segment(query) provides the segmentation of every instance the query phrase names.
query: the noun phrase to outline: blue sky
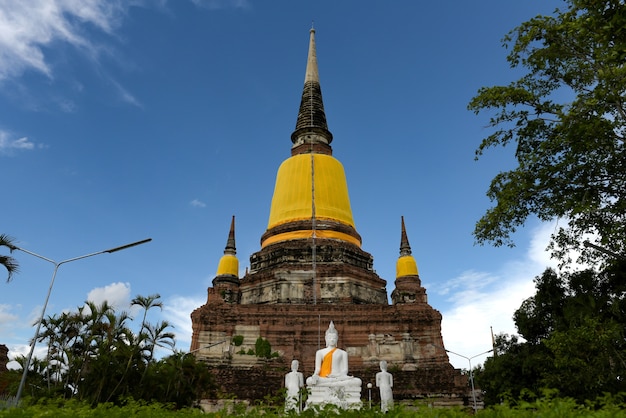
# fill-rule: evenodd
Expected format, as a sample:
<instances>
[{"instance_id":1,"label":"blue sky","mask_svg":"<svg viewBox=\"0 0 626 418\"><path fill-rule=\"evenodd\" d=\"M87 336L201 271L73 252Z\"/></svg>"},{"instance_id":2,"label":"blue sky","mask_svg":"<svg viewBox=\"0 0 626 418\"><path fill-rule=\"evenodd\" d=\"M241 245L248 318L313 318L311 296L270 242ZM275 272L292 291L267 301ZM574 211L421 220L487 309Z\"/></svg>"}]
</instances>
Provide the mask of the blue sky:
<instances>
[{"instance_id":1,"label":"blue sky","mask_svg":"<svg viewBox=\"0 0 626 418\"><path fill-rule=\"evenodd\" d=\"M544 250L554 225L531 222L515 236L517 248L476 247L471 233L475 222L491 204L484 194L493 175L512 166L512 149L491 151L476 163L473 152L486 134L487 116L467 112L467 103L481 86L507 83L520 74L509 68L500 39L511 29L534 15L550 13L563 3L555 0L466 2L366 1L143 0L0 0L0 172L3 180L0 231L16 238L20 246L58 262L149 237L154 241L139 247L65 264L59 270L47 313L52 314L81 306L86 299L108 300L125 310L133 296L160 293L166 308L152 317L174 323L178 350L189 350L191 311L203 304L225 245L231 216L235 214L237 250L242 274L266 227L276 171L289 154L304 77L310 26L314 20L321 83L334 154L345 166L355 223L379 275L386 280L391 294L400 239L400 215L404 215L410 243L432 306L442 312L445 347L468 358L491 348L490 326L497 333L515 333L511 316L522 300L534 294L533 279L552 263ZM51 263L17 252L21 270L11 283L0 283L0 339L14 355L26 351L54 269ZM454 366L467 368L468 360L451 354Z\"/></svg>"}]
</instances>

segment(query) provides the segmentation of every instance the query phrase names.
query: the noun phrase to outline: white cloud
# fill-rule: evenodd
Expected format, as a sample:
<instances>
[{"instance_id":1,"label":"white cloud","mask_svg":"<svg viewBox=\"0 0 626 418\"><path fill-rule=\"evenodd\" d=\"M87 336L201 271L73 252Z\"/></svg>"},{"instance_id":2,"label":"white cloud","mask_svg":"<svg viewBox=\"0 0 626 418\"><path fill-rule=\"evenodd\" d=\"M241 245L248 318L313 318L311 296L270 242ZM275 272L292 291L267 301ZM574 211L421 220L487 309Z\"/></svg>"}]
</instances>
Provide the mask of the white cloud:
<instances>
[{"instance_id":1,"label":"white cloud","mask_svg":"<svg viewBox=\"0 0 626 418\"><path fill-rule=\"evenodd\" d=\"M467 357L473 356L491 349L491 327L495 333L517 334L512 317L515 310L520 306L523 301L534 294L534 287L533 278L539 273L516 271L512 274L509 278L499 277L504 282L495 289L473 292L472 299L462 299L447 311L443 312L442 331L446 348ZM468 360L461 357L450 355L450 362L458 368L468 368ZM480 356L473 360L473 365L483 362L486 356Z\"/></svg>"},{"instance_id":2,"label":"white cloud","mask_svg":"<svg viewBox=\"0 0 626 418\"><path fill-rule=\"evenodd\" d=\"M26 344L21 344L17 345L9 346L9 358L10 360L6 367L13 370L21 370L21 366L17 362L13 360L15 357L20 356L26 357L29 352L31 347ZM47 354L47 346L38 342L33 353L33 358L37 358L42 359L46 358Z\"/></svg>"},{"instance_id":3,"label":"white cloud","mask_svg":"<svg viewBox=\"0 0 626 418\"><path fill-rule=\"evenodd\" d=\"M95 288L88 293L87 300L93 302L98 305L106 301L115 308L116 311L121 310L127 310L130 304L131 287L129 283L116 282L106 286L105 287Z\"/></svg>"},{"instance_id":4,"label":"white cloud","mask_svg":"<svg viewBox=\"0 0 626 418\"><path fill-rule=\"evenodd\" d=\"M19 317L11 312L12 306L4 304L0 304L0 335L7 335L7 329L11 327L15 322Z\"/></svg>"},{"instance_id":5,"label":"white cloud","mask_svg":"<svg viewBox=\"0 0 626 418\"><path fill-rule=\"evenodd\" d=\"M560 227L568 228L568 221L564 219L542 224L535 229L531 240L528 254L531 261L535 263L554 268L556 270L560 269L565 271L580 270L594 267L589 264L581 263L578 261L581 254L579 251L570 250L568 254L573 263L559 267L559 262L555 259L551 257L549 252L545 251L552 234L557 233ZM595 241L596 236L591 234L586 234L581 237L581 241L586 240Z\"/></svg>"},{"instance_id":6,"label":"white cloud","mask_svg":"<svg viewBox=\"0 0 626 418\"><path fill-rule=\"evenodd\" d=\"M191 206L195 207L202 208L206 207L206 204L203 202L197 199L193 199L190 203Z\"/></svg>"},{"instance_id":7,"label":"white cloud","mask_svg":"<svg viewBox=\"0 0 626 418\"><path fill-rule=\"evenodd\" d=\"M0 130L0 154L8 154L16 150L33 150L36 146L36 144L30 141L27 137L23 137L16 139L11 139L11 135L6 131Z\"/></svg>"},{"instance_id":8,"label":"white cloud","mask_svg":"<svg viewBox=\"0 0 626 418\"><path fill-rule=\"evenodd\" d=\"M232 8L236 8L247 9L251 7L249 0L191 0L196 6L214 10L217 9Z\"/></svg>"},{"instance_id":9,"label":"white cloud","mask_svg":"<svg viewBox=\"0 0 626 418\"><path fill-rule=\"evenodd\" d=\"M471 270L464 272L458 277L446 282L438 292L443 295L454 294L454 298L458 301L459 296L463 295L467 298L471 298L472 294L478 289L482 288L492 283L497 279L484 272L478 272Z\"/></svg>"},{"instance_id":10,"label":"white cloud","mask_svg":"<svg viewBox=\"0 0 626 418\"><path fill-rule=\"evenodd\" d=\"M174 328L173 332L175 332L177 349L183 351L188 351L191 343L192 329L190 314L194 310L206 303L206 299L198 297L172 296L164 305L164 309L163 316Z\"/></svg>"},{"instance_id":11,"label":"white cloud","mask_svg":"<svg viewBox=\"0 0 626 418\"><path fill-rule=\"evenodd\" d=\"M0 0L0 82L20 77L24 73L30 71L42 74L54 80L55 70L50 57L46 55L52 48L60 44L72 46L91 59L99 69L98 73L122 102L138 107L143 108L141 101L124 86L109 76L105 69L100 68L100 57L104 55L113 56L115 52L101 40L95 42L94 31L115 38L115 31L121 24L131 6L155 8L165 12L167 0ZM248 0L189 0L197 6L211 10L227 8L247 9L251 7ZM76 105L73 100L59 97L52 99L63 112L76 112ZM10 148L21 147L32 150L33 144L26 139L24 143L0 143L0 153ZM30 95L26 92L21 92L22 97L35 109L39 108L37 95ZM118 63L126 65L128 61L119 59ZM82 88L81 84L76 84L79 92Z\"/></svg>"},{"instance_id":12,"label":"white cloud","mask_svg":"<svg viewBox=\"0 0 626 418\"><path fill-rule=\"evenodd\" d=\"M27 356L30 350L30 346L27 341L33 336L35 330L34 325L40 318L42 306L37 306L33 307L25 321L20 320L19 316L11 313L11 310L18 307L4 304L0 306L0 335L6 341L0 341L0 343L5 343L9 349L9 357L10 361L7 366L10 369L20 369L19 364L12 360L17 356ZM46 346L42 344L37 344L33 356L37 358L45 358L47 351ZM18 344L9 342L18 340L24 342ZM23 337L24 333L31 337Z\"/></svg>"},{"instance_id":13,"label":"white cloud","mask_svg":"<svg viewBox=\"0 0 626 418\"><path fill-rule=\"evenodd\" d=\"M57 104L59 108L62 111L66 113L72 113L76 111L76 104L72 100L64 98L58 98L54 100Z\"/></svg>"},{"instance_id":14,"label":"white cloud","mask_svg":"<svg viewBox=\"0 0 626 418\"><path fill-rule=\"evenodd\" d=\"M550 253L546 249L550 240L551 235L557 231L558 227L558 222L550 222L541 224L536 228L533 231L529 246L528 255L529 261L538 265L543 265L546 267L558 268L558 263L555 259L551 258Z\"/></svg>"},{"instance_id":15,"label":"white cloud","mask_svg":"<svg viewBox=\"0 0 626 418\"><path fill-rule=\"evenodd\" d=\"M143 106L136 97L131 94L128 90L119 83L113 79L109 79L109 81L114 87L117 93L120 100L131 105L135 106L139 108L143 108Z\"/></svg>"},{"instance_id":16,"label":"white cloud","mask_svg":"<svg viewBox=\"0 0 626 418\"><path fill-rule=\"evenodd\" d=\"M8 145L11 147L17 149L25 149L29 150L34 148L34 143L30 142L27 137L23 137L13 141Z\"/></svg>"},{"instance_id":17,"label":"white cloud","mask_svg":"<svg viewBox=\"0 0 626 418\"><path fill-rule=\"evenodd\" d=\"M442 332L446 348L461 355L449 354L450 361L457 368L468 368L470 362L464 357L471 357L491 349L491 326L495 334L518 334L512 317L523 301L535 294L534 278L539 275L548 267L557 268L557 262L551 258L546 249L550 235L555 229L555 223L545 223L532 230L528 249L523 259L505 262L496 272L482 272L468 271L446 283L444 291L452 305L442 313ZM481 355L471 360L473 366L484 362L487 355Z\"/></svg>"},{"instance_id":18,"label":"white cloud","mask_svg":"<svg viewBox=\"0 0 626 418\"><path fill-rule=\"evenodd\" d=\"M0 5L0 80L21 75L25 70L35 70L52 78L53 72L45 58L44 47L58 41L67 43L93 54L96 49L84 32L87 25L110 34L118 25L125 11L125 2L118 0L1 0Z\"/></svg>"},{"instance_id":19,"label":"white cloud","mask_svg":"<svg viewBox=\"0 0 626 418\"><path fill-rule=\"evenodd\" d=\"M89 56L97 57L103 46L94 43L89 37L88 30L94 28L111 36L122 21L130 6L153 7L163 10L168 0L135 0L131 1L125 0L0 0L0 81L19 76L26 71L33 70L53 79L54 71L46 57L45 49L56 42L65 43L82 50ZM191 0L196 6L212 10L227 8L247 9L251 7L249 0ZM123 100L134 105L140 106L136 99L123 88L116 86Z\"/></svg>"}]
</instances>

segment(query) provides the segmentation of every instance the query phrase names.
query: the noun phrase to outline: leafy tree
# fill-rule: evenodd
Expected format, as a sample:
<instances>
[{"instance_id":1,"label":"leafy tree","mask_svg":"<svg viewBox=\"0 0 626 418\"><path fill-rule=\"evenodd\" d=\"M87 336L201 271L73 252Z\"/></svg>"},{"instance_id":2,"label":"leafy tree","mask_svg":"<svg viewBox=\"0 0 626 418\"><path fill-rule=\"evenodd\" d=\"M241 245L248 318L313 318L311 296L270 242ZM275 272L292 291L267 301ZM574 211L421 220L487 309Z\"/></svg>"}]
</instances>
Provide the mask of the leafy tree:
<instances>
[{"instance_id":1,"label":"leafy tree","mask_svg":"<svg viewBox=\"0 0 626 418\"><path fill-rule=\"evenodd\" d=\"M147 323L144 328L146 333L141 336L145 336L146 349L148 353L148 359L151 360L154 358L154 353L156 348L167 348L173 351L175 344L175 334L166 330L172 327L168 321L162 321L154 325Z\"/></svg>"},{"instance_id":2,"label":"leafy tree","mask_svg":"<svg viewBox=\"0 0 626 418\"><path fill-rule=\"evenodd\" d=\"M614 321L603 321L597 318L586 318L578 325L566 331L558 331L545 341L546 347L553 353L554 361L554 368L551 373L544 376L544 383L546 387L554 387L559 388L561 392L579 400L586 400L591 395L599 395L605 392L610 393L616 393L616 389L626 389L621 377L626 370L624 362L624 337L623 326Z\"/></svg>"},{"instance_id":3,"label":"leafy tree","mask_svg":"<svg viewBox=\"0 0 626 418\"><path fill-rule=\"evenodd\" d=\"M201 398L211 396L216 397L214 380L206 364L197 361L195 356L185 353L177 352L172 355L152 364L148 369L146 377L140 388L139 398L148 401L157 401L163 403L174 403L177 408L194 405Z\"/></svg>"},{"instance_id":4,"label":"leafy tree","mask_svg":"<svg viewBox=\"0 0 626 418\"><path fill-rule=\"evenodd\" d=\"M563 313L567 290L565 285L555 271L551 269L546 269L542 275L534 279L536 290L536 294L522 302L522 304L519 309L515 311L513 318L519 333L523 337L531 344L538 344L543 340L551 335L559 325L557 322L563 319Z\"/></svg>"},{"instance_id":5,"label":"leafy tree","mask_svg":"<svg viewBox=\"0 0 626 418\"><path fill-rule=\"evenodd\" d=\"M504 401L514 401L525 398L529 394L539 394L543 387L541 377L552 368L553 359L548 349L544 346L520 342L518 337L503 334L496 336L497 355L487 358L483 368L474 372L476 384L484 393L484 400L486 405L496 405Z\"/></svg>"},{"instance_id":6,"label":"leafy tree","mask_svg":"<svg viewBox=\"0 0 626 418\"><path fill-rule=\"evenodd\" d=\"M8 274L7 278L7 282L10 282L14 274L18 272L19 268L19 264L17 262L13 257L0 254L0 264L6 269ZM12 252L16 248L14 244L14 239L6 234L0 234L0 247L7 247Z\"/></svg>"},{"instance_id":7,"label":"leafy tree","mask_svg":"<svg viewBox=\"0 0 626 418\"><path fill-rule=\"evenodd\" d=\"M163 303L159 300L161 296L157 293L152 295L146 296L139 295L131 301L131 306L139 306L144 309L140 333L145 328L147 315L148 312L151 308L156 307L160 308L162 311Z\"/></svg>"},{"instance_id":8,"label":"leafy tree","mask_svg":"<svg viewBox=\"0 0 626 418\"><path fill-rule=\"evenodd\" d=\"M154 351L158 346L174 349L175 341L168 322L164 321L153 324L147 321L144 313L140 331L136 334L130 327L131 317L125 312L117 312L106 302L99 305L87 301L84 306L78 308L76 312L67 312L45 318L38 339L48 345L47 355L44 360L34 359L28 377L29 394L36 399L47 397L73 398L95 406L104 402L123 403L129 398L173 403L179 407L189 406L212 388L211 374L206 365L196 362L195 357L176 354L159 361L154 358ZM147 301L145 309L155 306L156 298L139 296L137 300ZM13 387L13 380L6 382Z\"/></svg>"},{"instance_id":9,"label":"leafy tree","mask_svg":"<svg viewBox=\"0 0 626 418\"><path fill-rule=\"evenodd\" d=\"M482 87L467 107L477 113L490 110L489 127L495 128L494 132L483 140L476 152L477 159L490 147L516 144L517 168L499 173L492 181L487 194L496 203L476 224L474 235L479 243L491 242L496 245L514 245L511 236L532 214L543 220L561 219L566 220L552 238L551 246L554 255L568 263L567 250L574 248L580 249L583 260L591 261L607 255L582 246L585 237L593 234L595 243L614 253L624 254L626 245L626 154L624 142L626 130L626 5L622 0L564 0L564 9L556 9L553 16L538 16L523 23L505 36L503 43L510 51L507 59L512 67L525 69L526 73L519 79L505 86Z\"/></svg>"},{"instance_id":10,"label":"leafy tree","mask_svg":"<svg viewBox=\"0 0 626 418\"><path fill-rule=\"evenodd\" d=\"M535 280L537 293L523 303L513 316L519 332L526 341L520 343L516 337L498 336L497 341L498 355L487 360L482 371L476 377L477 384L486 392L485 402L495 404L505 397L520 399L529 391L537 395L545 388L557 389L561 395L571 397L579 401L592 400L605 393L615 394L626 390L626 383L622 377L626 374L626 262L611 264L602 271L587 270L557 274L549 268Z\"/></svg>"}]
</instances>

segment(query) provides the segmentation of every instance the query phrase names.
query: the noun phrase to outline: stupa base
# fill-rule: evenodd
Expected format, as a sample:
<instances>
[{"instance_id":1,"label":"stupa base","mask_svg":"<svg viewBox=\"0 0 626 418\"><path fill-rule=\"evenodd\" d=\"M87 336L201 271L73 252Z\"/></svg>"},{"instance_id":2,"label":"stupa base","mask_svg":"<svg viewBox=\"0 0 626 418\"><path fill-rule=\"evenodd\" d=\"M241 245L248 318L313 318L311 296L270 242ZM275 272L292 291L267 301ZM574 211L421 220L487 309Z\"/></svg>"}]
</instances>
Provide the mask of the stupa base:
<instances>
[{"instance_id":1,"label":"stupa base","mask_svg":"<svg viewBox=\"0 0 626 418\"><path fill-rule=\"evenodd\" d=\"M360 409L362 405L361 398L361 387L353 385L351 386L308 386L310 393L308 396L305 409L321 409L329 405L333 405L341 409Z\"/></svg>"}]
</instances>

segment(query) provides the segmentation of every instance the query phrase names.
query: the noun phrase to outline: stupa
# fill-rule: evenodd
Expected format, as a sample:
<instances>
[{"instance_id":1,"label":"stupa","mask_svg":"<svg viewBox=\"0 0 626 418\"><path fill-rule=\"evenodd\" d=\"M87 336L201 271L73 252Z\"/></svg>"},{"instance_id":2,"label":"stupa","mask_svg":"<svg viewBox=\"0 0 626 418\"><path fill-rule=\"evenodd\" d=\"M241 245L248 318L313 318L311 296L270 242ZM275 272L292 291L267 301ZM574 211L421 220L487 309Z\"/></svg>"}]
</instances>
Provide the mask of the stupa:
<instances>
[{"instance_id":1,"label":"stupa","mask_svg":"<svg viewBox=\"0 0 626 418\"><path fill-rule=\"evenodd\" d=\"M360 377L364 385L374 381L380 360L385 360L394 374L394 397L399 400L438 396L442 402L459 403L468 394L467 379L450 365L441 334L441 314L428 304L426 290L422 287L416 261L412 254L403 217L400 223L400 251L396 266L395 287L389 300L386 281L375 273L372 255L362 249L362 238L357 231L352 214L346 178L342 164L333 156L331 145L333 138L326 121L316 55L315 30L311 28L304 86L295 129L291 137L291 154L278 169L267 229L260 239L260 250L250 255L250 266L240 275L235 239L235 217L231 220L227 243L205 303L191 313L193 333L190 351L210 365L223 392L234 394L240 399L258 399L280 388L291 361L297 359L305 376L314 371L315 352L322 346L325 328L332 320L340 335L338 345L348 353L351 373ZM271 347L273 359L263 359L251 354L257 341L266 341Z\"/></svg>"}]
</instances>

